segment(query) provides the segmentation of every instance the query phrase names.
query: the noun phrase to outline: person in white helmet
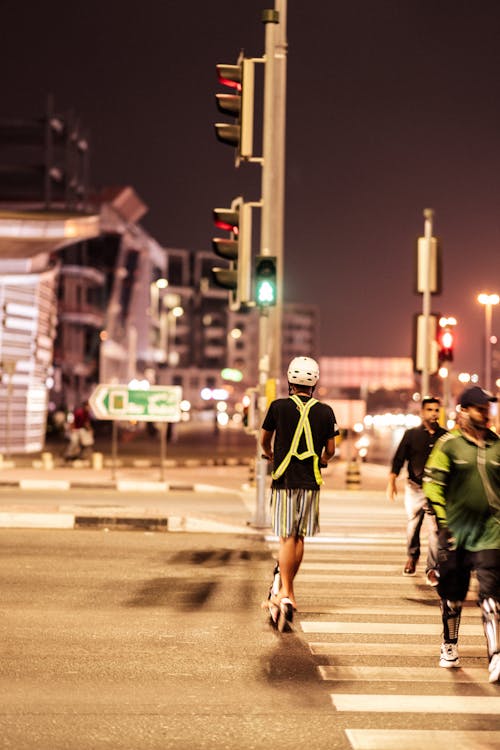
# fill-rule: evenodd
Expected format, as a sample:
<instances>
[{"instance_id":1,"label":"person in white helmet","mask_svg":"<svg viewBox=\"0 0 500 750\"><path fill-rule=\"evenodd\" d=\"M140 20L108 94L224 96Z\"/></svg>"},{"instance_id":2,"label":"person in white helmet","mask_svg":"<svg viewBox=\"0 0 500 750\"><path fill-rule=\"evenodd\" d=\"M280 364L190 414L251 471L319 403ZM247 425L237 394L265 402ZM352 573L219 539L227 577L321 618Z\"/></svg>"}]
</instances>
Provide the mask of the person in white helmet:
<instances>
[{"instance_id":1,"label":"person in white helmet","mask_svg":"<svg viewBox=\"0 0 500 750\"><path fill-rule=\"evenodd\" d=\"M272 622L282 631L293 619L293 613L297 606L293 584L302 560L304 548L304 537L315 535L319 530L319 497L322 480L320 470L335 455L335 438L339 433L334 413L330 406L313 398L313 393L319 378L319 367L314 359L307 357L296 357L290 363L287 374L289 387L289 397L276 399L270 405L262 425L261 444L264 456L273 464L271 496L271 522L274 533L280 538L278 564L275 570L275 580L280 582L272 592L268 602Z\"/></svg>"}]
</instances>

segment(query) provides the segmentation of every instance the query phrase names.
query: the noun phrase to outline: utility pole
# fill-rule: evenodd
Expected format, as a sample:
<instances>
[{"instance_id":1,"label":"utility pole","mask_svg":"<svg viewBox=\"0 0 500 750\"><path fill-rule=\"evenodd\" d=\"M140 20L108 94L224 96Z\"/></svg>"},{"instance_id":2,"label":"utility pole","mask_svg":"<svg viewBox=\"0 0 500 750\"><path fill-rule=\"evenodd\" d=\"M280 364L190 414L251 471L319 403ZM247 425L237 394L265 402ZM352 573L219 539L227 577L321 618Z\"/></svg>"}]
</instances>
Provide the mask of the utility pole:
<instances>
[{"instance_id":1,"label":"utility pole","mask_svg":"<svg viewBox=\"0 0 500 750\"><path fill-rule=\"evenodd\" d=\"M263 136L261 242L260 256L275 256L277 261L277 301L272 311L265 307L259 308L258 399L258 412L259 428L266 411L269 393L268 382L271 377L276 383L281 373L282 313L283 301L283 276L285 152L286 112L286 75L287 53L286 26L287 0L275 0L275 9L263 10L262 17L265 28L265 58ZM266 523L265 491L268 461L261 457L259 429L257 434L256 475L256 512L254 522L255 527L264 527Z\"/></svg>"}]
</instances>

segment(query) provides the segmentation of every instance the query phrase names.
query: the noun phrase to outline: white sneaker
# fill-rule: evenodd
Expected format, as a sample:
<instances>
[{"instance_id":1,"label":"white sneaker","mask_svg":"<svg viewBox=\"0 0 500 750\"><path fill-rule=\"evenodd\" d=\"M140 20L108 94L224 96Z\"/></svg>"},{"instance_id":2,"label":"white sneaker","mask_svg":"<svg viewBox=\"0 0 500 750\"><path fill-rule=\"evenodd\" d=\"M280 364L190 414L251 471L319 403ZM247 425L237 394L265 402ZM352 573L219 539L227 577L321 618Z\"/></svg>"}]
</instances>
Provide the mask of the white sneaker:
<instances>
[{"instance_id":1,"label":"white sneaker","mask_svg":"<svg viewBox=\"0 0 500 750\"><path fill-rule=\"evenodd\" d=\"M500 652L496 652L491 658L489 665L489 682L492 683L500 681Z\"/></svg>"},{"instance_id":2,"label":"white sneaker","mask_svg":"<svg viewBox=\"0 0 500 750\"><path fill-rule=\"evenodd\" d=\"M452 668L460 666L457 644L447 643L443 643L441 646L439 666L446 668Z\"/></svg>"}]
</instances>

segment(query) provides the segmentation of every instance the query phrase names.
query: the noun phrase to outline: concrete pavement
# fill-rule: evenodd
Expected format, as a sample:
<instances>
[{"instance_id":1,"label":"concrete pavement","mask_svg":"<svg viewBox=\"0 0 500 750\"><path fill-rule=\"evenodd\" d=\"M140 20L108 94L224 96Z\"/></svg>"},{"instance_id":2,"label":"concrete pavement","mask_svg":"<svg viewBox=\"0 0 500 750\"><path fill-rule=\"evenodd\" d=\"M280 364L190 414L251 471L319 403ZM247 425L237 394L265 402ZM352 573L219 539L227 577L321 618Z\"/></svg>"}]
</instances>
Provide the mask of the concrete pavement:
<instances>
[{"instance_id":1,"label":"concrete pavement","mask_svg":"<svg viewBox=\"0 0 500 750\"><path fill-rule=\"evenodd\" d=\"M96 469L88 462L75 462L69 465L49 467L10 466L5 462L0 469L0 528L103 528L166 531L189 531L241 533L262 533L262 529L254 529L252 522L256 501L252 464L233 459L217 463L192 460L165 466L162 472L159 466L129 465L113 469L108 465ZM388 467L366 463L354 465L336 459L324 472L323 496L335 497L345 493L352 497L385 491Z\"/></svg>"}]
</instances>

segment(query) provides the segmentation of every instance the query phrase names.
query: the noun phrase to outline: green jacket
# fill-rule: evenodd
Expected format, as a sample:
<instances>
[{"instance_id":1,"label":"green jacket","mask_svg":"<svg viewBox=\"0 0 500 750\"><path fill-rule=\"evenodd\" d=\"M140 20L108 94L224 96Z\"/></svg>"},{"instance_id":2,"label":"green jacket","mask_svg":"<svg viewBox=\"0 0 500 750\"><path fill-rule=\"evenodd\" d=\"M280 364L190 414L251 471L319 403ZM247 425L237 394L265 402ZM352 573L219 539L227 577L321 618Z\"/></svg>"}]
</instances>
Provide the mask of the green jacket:
<instances>
[{"instance_id":1,"label":"green jacket","mask_svg":"<svg viewBox=\"0 0 500 750\"><path fill-rule=\"evenodd\" d=\"M442 436L435 445L426 463L423 487L435 513L440 528L448 527L456 541L456 546L472 551L487 549L500 549L500 440L496 434L490 431L486 433L484 447L480 447L466 436L458 427Z\"/></svg>"}]
</instances>

